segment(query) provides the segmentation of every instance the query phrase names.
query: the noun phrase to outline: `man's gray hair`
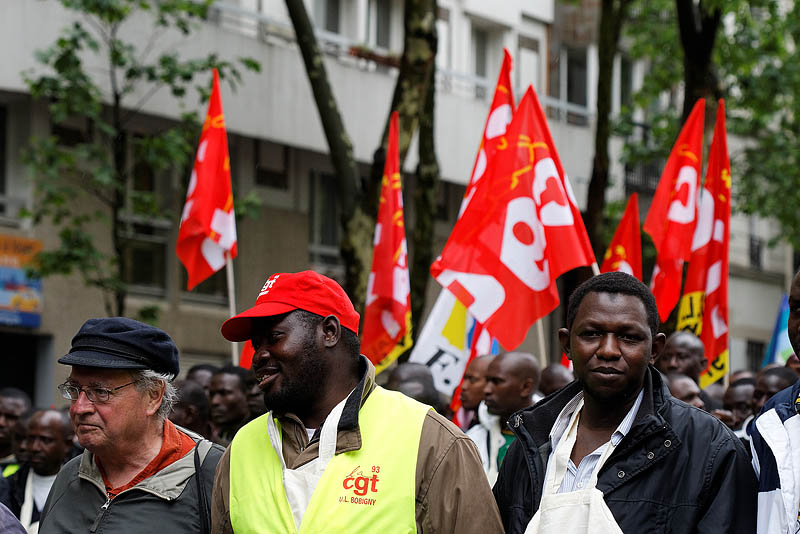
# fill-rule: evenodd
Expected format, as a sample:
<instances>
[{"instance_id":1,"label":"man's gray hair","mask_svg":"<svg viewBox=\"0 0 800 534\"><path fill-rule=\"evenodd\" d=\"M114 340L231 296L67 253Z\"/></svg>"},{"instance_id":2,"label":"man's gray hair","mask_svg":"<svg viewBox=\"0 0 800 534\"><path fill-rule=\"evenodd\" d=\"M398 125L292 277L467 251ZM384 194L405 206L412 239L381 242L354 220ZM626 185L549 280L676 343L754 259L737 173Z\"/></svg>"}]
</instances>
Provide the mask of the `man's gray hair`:
<instances>
[{"instance_id":1,"label":"man's gray hair","mask_svg":"<svg viewBox=\"0 0 800 534\"><path fill-rule=\"evenodd\" d=\"M134 386L137 390L142 392L160 389L162 382L165 386L160 407L155 415L161 420L165 420L171 411L178 398L176 389L172 382L174 376L170 374L159 373L152 370L147 369L132 371L132 378L135 382Z\"/></svg>"}]
</instances>

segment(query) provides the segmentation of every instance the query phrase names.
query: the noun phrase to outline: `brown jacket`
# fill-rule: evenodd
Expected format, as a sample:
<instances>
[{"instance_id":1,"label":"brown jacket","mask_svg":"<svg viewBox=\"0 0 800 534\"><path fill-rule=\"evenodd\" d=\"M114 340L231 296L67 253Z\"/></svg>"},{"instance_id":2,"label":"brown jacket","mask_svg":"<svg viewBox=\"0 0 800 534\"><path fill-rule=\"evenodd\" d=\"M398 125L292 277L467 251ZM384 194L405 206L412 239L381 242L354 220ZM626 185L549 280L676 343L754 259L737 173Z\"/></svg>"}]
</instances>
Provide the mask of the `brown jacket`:
<instances>
[{"instance_id":1,"label":"brown jacket","mask_svg":"<svg viewBox=\"0 0 800 534\"><path fill-rule=\"evenodd\" d=\"M416 471L416 523L418 533L478 533L483 534L502 533L503 529L497 508L474 443L449 421L430 409L423 424L420 440ZM375 368L362 355L362 364L365 368L361 381L345 406L338 428L336 454L359 449L361 445L361 436L358 424L358 411L375 386ZM283 455L288 468L294 469L318 457L319 429L310 443L303 423L296 417L288 414L279 418L283 434ZM212 534L233 534L229 513L230 451L228 447L218 465L214 485L211 508ZM270 441L265 437L265 445Z\"/></svg>"}]
</instances>

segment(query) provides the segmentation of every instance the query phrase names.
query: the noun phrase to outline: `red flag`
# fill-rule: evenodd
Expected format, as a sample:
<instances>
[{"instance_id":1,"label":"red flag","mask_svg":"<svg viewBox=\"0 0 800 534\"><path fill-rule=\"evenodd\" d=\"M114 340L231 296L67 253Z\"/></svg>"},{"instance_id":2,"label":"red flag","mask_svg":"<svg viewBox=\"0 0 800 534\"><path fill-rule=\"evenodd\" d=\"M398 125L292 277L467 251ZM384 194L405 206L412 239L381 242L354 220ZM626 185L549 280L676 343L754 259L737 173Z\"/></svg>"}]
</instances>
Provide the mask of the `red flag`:
<instances>
[{"instance_id":1,"label":"red flag","mask_svg":"<svg viewBox=\"0 0 800 534\"><path fill-rule=\"evenodd\" d=\"M696 222L696 205L702 159L702 146L704 123L704 99L699 99L682 129L664 168L644 225L644 230L652 237L658 256L651 283L651 289L656 299L661 320L665 321L677 303L680 295L683 262L689 259Z\"/></svg>"},{"instance_id":2,"label":"red flag","mask_svg":"<svg viewBox=\"0 0 800 534\"><path fill-rule=\"evenodd\" d=\"M248 340L243 343L242 350L240 355L239 366L246 369L250 369L252 366L252 361L254 354L254 349L251 340Z\"/></svg>"},{"instance_id":3,"label":"red flag","mask_svg":"<svg viewBox=\"0 0 800 534\"><path fill-rule=\"evenodd\" d=\"M227 253L233 259L237 254L237 241L230 173L230 164L224 116L219 88L218 73L214 68L212 90L183 210L176 249L178 257L188 272L188 291L225 266Z\"/></svg>"},{"instance_id":4,"label":"red flag","mask_svg":"<svg viewBox=\"0 0 800 534\"><path fill-rule=\"evenodd\" d=\"M410 287L403 210L401 178L399 164L398 131L398 112L391 114L387 151L378 216L375 232L372 267L368 279L367 296L362 334L362 352L375 364L378 373L411 346L411 324Z\"/></svg>"},{"instance_id":5,"label":"red flag","mask_svg":"<svg viewBox=\"0 0 800 534\"><path fill-rule=\"evenodd\" d=\"M504 348L511 351L522 342L530 326L557 306L559 301L555 279L565 271L594 262L594 257L585 253L581 232L585 233L582 222L572 209L575 204L563 173L542 112L533 89L528 88L507 131L505 146L499 146L487 179L479 181L470 204L457 222L442 253L431 268L432 275L467 307L469 311Z\"/></svg>"},{"instance_id":6,"label":"red flag","mask_svg":"<svg viewBox=\"0 0 800 534\"><path fill-rule=\"evenodd\" d=\"M465 191L465 195L460 208L459 215L463 214L475 191L475 187L489 168L498 146L506 142L504 135L507 129L507 125L511 122L514 111L514 101L510 76L512 61L511 54L504 48L504 58L499 75L494 95L484 128L482 140L474 165L470 181Z\"/></svg>"},{"instance_id":7,"label":"red flag","mask_svg":"<svg viewBox=\"0 0 800 534\"><path fill-rule=\"evenodd\" d=\"M692 251L683 295L680 302L677 329L690 330L700 337L703 342L710 365L700 378L701 388L723 377L729 369L728 344L728 258L730 233L731 189L730 164L726 138L724 100L719 100L714 135L710 150L705 182L699 201L698 220L692 243Z\"/></svg>"},{"instance_id":8,"label":"red flag","mask_svg":"<svg viewBox=\"0 0 800 534\"><path fill-rule=\"evenodd\" d=\"M617 271L624 272L642 280L641 242L637 193L633 193L629 199L624 213L606 252L600 269L602 273Z\"/></svg>"}]
</instances>

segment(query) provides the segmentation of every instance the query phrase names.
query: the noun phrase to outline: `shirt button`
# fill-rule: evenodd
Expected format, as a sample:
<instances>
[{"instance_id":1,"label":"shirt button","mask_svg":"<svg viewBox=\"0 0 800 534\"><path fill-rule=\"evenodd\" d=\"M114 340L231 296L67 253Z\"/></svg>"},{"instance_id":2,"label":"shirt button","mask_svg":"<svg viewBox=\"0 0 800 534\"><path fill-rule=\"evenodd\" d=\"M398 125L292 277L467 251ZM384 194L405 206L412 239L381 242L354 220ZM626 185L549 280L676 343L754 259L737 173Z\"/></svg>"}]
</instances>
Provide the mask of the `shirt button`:
<instances>
[{"instance_id":1,"label":"shirt button","mask_svg":"<svg viewBox=\"0 0 800 534\"><path fill-rule=\"evenodd\" d=\"M668 448L672 445L671 440L667 439L668 440L665 440L664 445L667 449Z\"/></svg>"},{"instance_id":2,"label":"shirt button","mask_svg":"<svg viewBox=\"0 0 800 534\"><path fill-rule=\"evenodd\" d=\"M625 472L623 471L619 471L617 475L620 479L624 478L625 474Z\"/></svg>"},{"instance_id":3,"label":"shirt button","mask_svg":"<svg viewBox=\"0 0 800 534\"><path fill-rule=\"evenodd\" d=\"M583 483L581 482L580 481L577 485L578 488L583 488Z\"/></svg>"},{"instance_id":4,"label":"shirt button","mask_svg":"<svg viewBox=\"0 0 800 534\"><path fill-rule=\"evenodd\" d=\"M654 457L655 456L653 452L648 452L647 455L648 460L652 460Z\"/></svg>"}]
</instances>

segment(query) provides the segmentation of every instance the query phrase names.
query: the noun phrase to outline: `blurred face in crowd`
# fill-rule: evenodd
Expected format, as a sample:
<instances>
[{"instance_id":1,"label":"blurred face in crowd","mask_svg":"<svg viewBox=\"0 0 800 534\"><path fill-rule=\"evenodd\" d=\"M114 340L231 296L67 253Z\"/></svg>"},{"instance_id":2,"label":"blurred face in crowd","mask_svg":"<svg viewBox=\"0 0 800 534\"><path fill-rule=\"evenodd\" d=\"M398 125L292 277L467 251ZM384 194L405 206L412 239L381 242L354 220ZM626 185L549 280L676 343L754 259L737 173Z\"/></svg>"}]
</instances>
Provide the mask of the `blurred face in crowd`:
<instances>
[{"instance_id":1,"label":"blurred face in crowd","mask_svg":"<svg viewBox=\"0 0 800 534\"><path fill-rule=\"evenodd\" d=\"M794 277L792 282L788 301L789 307L788 330L788 334L790 341L795 353L800 354L800 272Z\"/></svg>"},{"instance_id":2,"label":"blurred face in crowd","mask_svg":"<svg viewBox=\"0 0 800 534\"><path fill-rule=\"evenodd\" d=\"M560 364L552 364L546 367L542 372L539 387L539 391L546 396L565 386L573 381L574 377L571 371L559 363Z\"/></svg>"},{"instance_id":3,"label":"blurred face in crowd","mask_svg":"<svg viewBox=\"0 0 800 534\"><path fill-rule=\"evenodd\" d=\"M524 361L522 356L517 353L507 353L496 356L490 363L486 372L486 384L484 390L484 401L489 413L501 416L504 420L517 411L532 405L532 396L537 386L538 373L532 376L535 371L535 362L533 363L534 371L530 370L531 366L529 362Z\"/></svg>"},{"instance_id":4,"label":"blurred face in crowd","mask_svg":"<svg viewBox=\"0 0 800 534\"><path fill-rule=\"evenodd\" d=\"M486 374L489 364L494 359L490 356L481 356L474 359L467 367L464 374L460 398L462 406L465 410L477 410L479 403L484 399L484 390L486 383Z\"/></svg>"},{"instance_id":5,"label":"blurred face in crowd","mask_svg":"<svg viewBox=\"0 0 800 534\"><path fill-rule=\"evenodd\" d=\"M770 398L790 385L780 377L775 375L762 373L758 376L753 396L753 413L758 414L763 406Z\"/></svg>"},{"instance_id":6,"label":"blurred face in crowd","mask_svg":"<svg viewBox=\"0 0 800 534\"><path fill-rule=\"evenodd\" d=\"M197 383L201 385L208 395L211 379L213 374L211 370L205 369L197 369L186 375L186 379Z\"/></svg>"},{"instance_id":7,"label":"blurred face in crowd","mask_svg":"<svg viewBox=\"0 0 800 534\"><path fill-rule=\"evenodd\" d=\"M250 417L256 417L264 414L267 410L264 401L264 395L259 387L258 383L254 375L247 385L248 391L247 395Z\"/></svg>"},{"instance_id":8,"label":"blurred face in crowd","mask_svg":"<svg viewBox=\"0 0 800 534\"><path fill-rule=\"evenodd\" d=\"M73 366L67 382L84 390L79 393L78 399L70 402L70 416L75 433L80 445L101 458L108 454L114 454L119 450L127 450L132 444L140 443L152 418L160 407L163 391L158 394L151 392L136 390L130 371L77 366ZM126 386L113 391L106 402L90 401L85 390L93 388L103 388L111 390L121 386Z\"/></svg>"},{"instance_id":9,"label":"blurred face in crowd","mask_svg":"<svg viewBox=\"0 0 800 534\"><path fill-rule=\"evenodd\" d=\"M13 431L14 427L27 408L26 403L21 399L14 397L0 397L0 447L8 447L12 442Z\"/></svg>"},{"instance_id":10,"label":"blurred face in crowd","mask_svg":"<svg viewBox=\"0 0 800 534\"><path fill-rule=\"evenodd\" d=\"M723 409L730 411L733 416L733 424L732 429L736 430L740 428L745 419L753 414L753 399L755 386L751 384L741 384L736 386L732 386L727 389L723 398Z\"/></svg>"},{"instance_id":11,"label":"blurred face in crowd","mask_svg":"<svg viewBox=\"0 0 800 534\"><path fill-rule=\"evenodd\" d=\"M691 378L684 376L673 378L669 382L669 388L672 395L676 398L686 403L701 409L705 410L705 405L700 396L700 388Z\"/></svg>"},{"instance_id":12,"label":"blurred face in crowd","mask_svg":"<svg viewBox=\"0 0 800 534\"><path fill-rule=\"evenodd\" d=\"M701 341L694 335L688 332L676 332L668 338L661 353L655 361L656 368L664 374L679 373L688 376L697 382L701 373L708 364L703 354L704 349Z\"/></svg>"},{"instance_id":13,"label":"blurred face in crowd","mask_svg":"<svg viewBox=\"0 0 800 534\"><path fill-rule=\"evenodd\" d=\"M72 448L71 431L65 427L62 415L54 411L39 411L32 416L28 428L28 440L30 451L30 463L36 473L44 476L57 474L61 466L70 453Z\"/></svg>"},{"instance_id":14,"label":"blurred face in crowd","mask_svg":"<svg viewBox=\"0 0 800 534\"><path fill-rule=\"evenodd\" d=\"M571 329L561 328L558 333L562 348L572 361L574 374L583 385L585 394L600 403L619 402L631 402L642 388L647 367L653 354L658 354L664 343L663 333L652 336L644 303L636 296L613 293L589 292L579 304Z\"/></svg>"},{"instance_id":15,"label":"blurred face in crowd","mask_svg":"<svg viewBox=\"0 0 800 534\"><path fill-rule=\"evenodd\" d=\"M241 423L248 418L249 413L247 392L238 374L218 373L212 377L209 389L210 401L210 411L211 421L220 428Z\"/></svg>"},{"instance_id":16,"label":"blurred face in crowd","mask_svg":"<svg viewBox=\"0 0 800 534\"><path fill-rule=\"evenodd\" d=\"M18 462L21 463L28 461L30 452L27 437L27 432L29 419L21 417L14 426L13 433L13 452Z\"/></svg>"}]
</instances>

